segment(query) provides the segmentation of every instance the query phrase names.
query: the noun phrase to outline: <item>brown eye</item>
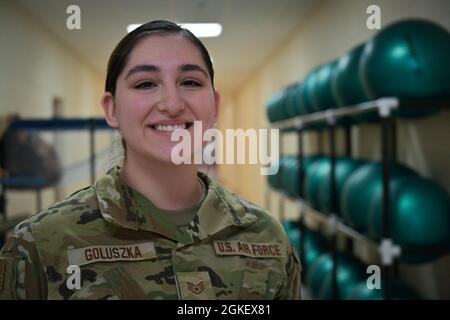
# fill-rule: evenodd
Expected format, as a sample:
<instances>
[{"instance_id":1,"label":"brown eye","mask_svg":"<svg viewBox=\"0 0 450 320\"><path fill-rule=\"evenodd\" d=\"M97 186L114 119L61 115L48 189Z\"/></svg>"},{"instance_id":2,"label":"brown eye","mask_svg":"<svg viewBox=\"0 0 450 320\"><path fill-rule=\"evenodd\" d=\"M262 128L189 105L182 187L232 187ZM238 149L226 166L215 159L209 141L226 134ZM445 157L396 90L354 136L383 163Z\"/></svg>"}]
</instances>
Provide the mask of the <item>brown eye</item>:
<instances>
[{"instance_id":1,"label":"brown eye","mask_svg":"<svg viewBox=\"0 0 450 320\"><path fill-rule=\"evenodd\" d=\"M201 85L198 81L190 80L187 80L183 81L182 85L190 87L200 87Z\"/></svg>"},{"instance_id":2,"label":"brown eye","mask_svg":"<svg viewBox=\"0 0 450 320\"><path fill-rule=\"evenodd\" d=\"M148 89L152 88L156 86L155 84L149 81L144 81L146 82L142 82L135 86L136 89Z\"/></svg>"}]
</instances>

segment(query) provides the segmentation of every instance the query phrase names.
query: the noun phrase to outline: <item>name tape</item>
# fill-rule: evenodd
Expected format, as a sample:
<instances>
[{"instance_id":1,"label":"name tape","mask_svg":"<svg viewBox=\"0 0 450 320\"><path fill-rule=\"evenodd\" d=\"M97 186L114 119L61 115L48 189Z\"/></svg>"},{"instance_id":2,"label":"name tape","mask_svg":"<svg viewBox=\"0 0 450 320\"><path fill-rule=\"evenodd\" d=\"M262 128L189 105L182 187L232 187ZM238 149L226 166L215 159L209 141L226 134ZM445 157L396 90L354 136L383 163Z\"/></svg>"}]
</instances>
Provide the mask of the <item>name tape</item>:
<instances>
[{"instance_id":1,"label":"name tape","mask_svg":"<svg viewBox=\"0 0 450 320\"><path fill-rule=\"evenodd\" d=\"M126 261L136 261L153 259L157 257L153 242L142 243L129 245L101 246L91 246L77 249L67 250L69 265L75 265L80 266L92 263L99 262Z\"/></svg>"},{"instance_id":2,"label":"name tape","mask_svg":"<svg viewBox=\"0 0 450 320\"><path fill-rule=\"evenodd\" d=\"M258 258L277 258L285 256L281 249L281 245L274 243L249 243L241 241L235 240L230 241L214 241L214 247L216 255L241 255Z\"/></svg>"}]
</instances>

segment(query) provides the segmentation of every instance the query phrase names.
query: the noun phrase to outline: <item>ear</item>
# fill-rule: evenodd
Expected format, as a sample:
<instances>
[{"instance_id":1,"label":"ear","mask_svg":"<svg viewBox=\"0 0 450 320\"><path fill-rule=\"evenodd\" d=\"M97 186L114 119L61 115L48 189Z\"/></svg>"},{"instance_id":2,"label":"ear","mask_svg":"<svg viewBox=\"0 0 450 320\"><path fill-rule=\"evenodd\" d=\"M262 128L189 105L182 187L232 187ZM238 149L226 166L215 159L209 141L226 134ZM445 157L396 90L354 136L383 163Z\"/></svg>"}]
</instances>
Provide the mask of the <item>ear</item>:
<instances>
[{"instance_id":1,"label":"ear","mask_svg":"<svg viewBox=\"0 0 450 320\"><path fill-rule=\"evenodd\" d=\"M115 109L114 99L113 95L109 92L105 92L102 97L101 99L101 103L105 117L106 120L109 126L114 128L118 128L119 126L118 119L117 121Z\"/></svg>"},{"instance_id":2,"label":"ear","mask_svg":"<svg viewBox=\"0 0 450 320\"><path fill-rule=\"evenodd\" d=\"M215 109L214 119L214 123L218 122L217 121L220 107L221 97L219 93L220 92L214 91Z\"/></svg>"}]
</instances>

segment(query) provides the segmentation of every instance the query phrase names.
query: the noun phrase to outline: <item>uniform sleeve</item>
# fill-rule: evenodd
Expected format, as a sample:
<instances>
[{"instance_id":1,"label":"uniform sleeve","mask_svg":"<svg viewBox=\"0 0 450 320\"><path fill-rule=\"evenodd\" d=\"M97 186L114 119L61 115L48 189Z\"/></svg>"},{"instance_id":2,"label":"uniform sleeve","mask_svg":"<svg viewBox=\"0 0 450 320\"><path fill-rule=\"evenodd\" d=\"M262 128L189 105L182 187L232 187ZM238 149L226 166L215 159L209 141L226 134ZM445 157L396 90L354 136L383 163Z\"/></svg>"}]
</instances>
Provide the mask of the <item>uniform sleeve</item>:
<instances>
[{"instance_id":1,"label":"uniform sleeve","mask_svg":"<svg viewBox=\"0 0 450 320\"><path fill-rule=\"evenodd\" d=\"M46 278L40 262L38 251L31 231L30 222L27 220L18 225L15 229L13 233L6 242L0 253L0 300L10 299L45 299L47 294Z\"/></svg>"},{"instance_id":2,"label":"uniform sleeve","mask_svg":"<svg viewBox=\"0 0 450 320\"><path fill-rule=\"evenodd\" d=\"M288 300L301 300L301 271L302 269L299 257L295 249L290 246L290 252L288 260L286 267L287 280L280 289L275 299Z\"/></svg>"}]
</instances>

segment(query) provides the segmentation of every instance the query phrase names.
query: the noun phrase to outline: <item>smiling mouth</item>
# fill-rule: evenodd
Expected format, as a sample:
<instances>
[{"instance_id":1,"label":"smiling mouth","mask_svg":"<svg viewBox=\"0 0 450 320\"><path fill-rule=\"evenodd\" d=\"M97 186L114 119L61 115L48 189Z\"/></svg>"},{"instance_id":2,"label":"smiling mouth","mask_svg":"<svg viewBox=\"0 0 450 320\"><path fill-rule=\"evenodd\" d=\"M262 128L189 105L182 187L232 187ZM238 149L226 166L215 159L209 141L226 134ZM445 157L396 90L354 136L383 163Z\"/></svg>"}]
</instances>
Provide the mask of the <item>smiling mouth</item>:
<instances>
[{"instance_id":1,"label":"smiling mouth","mask_svg":"<svg viewBox=\"0 0 450 320\"><path fill-rule=\"evenodd\" d=\"M151 126L148 126L154 130L161 132L171 132L177 129L189 129L192 125L194 123L190 122L185 122L187 123L182 123L174 125L149 125Z\"/></svg>"}]
</instances>

